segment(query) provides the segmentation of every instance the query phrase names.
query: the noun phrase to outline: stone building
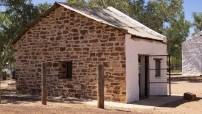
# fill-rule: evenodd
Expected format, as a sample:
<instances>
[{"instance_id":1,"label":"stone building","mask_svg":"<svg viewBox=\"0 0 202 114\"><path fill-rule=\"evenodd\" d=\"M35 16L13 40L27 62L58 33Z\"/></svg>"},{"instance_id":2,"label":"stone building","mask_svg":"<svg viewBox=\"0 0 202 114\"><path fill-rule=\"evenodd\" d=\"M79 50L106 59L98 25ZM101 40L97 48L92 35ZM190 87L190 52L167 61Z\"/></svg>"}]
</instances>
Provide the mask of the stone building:
<instances>
[{"instance_id":1,"label":"stone building","mask_svg":"<svg viewBox=\"0 0 202 114\"><path fill-rule=\"evenodd\" d=\"M127 102L127 103L139 100L141 98L156 95L167 95L167 83L160 83L167 81L166 71L161 70L159 69L167 67L166 58L162 56L149 56L152 55L167 55L167 50L166 37L152 30L124 14L112 7L109 7L105 9L85 6L73 5L62 3L55 3L53 6L37 19L24 31L16 37L13 43L16 50L15 57L16 61L15 65L17 81L16 79L17 92L24 94L40 94L41 90L41 76L42 64L43 62L47 63L47 68L48 96L76 97L96 99L97 97L97 64L104 64L105 84L105 99L112 101ZM155 70L148 70L150 69L157 69Z\"/></svg>"},{"instance_id":2,"label":"stone building","mask_svg":"<svg viewBox=\"0 0 202 114\"><path fill-rule=\"evenodd\" d=\"M184 42L183 41L182 48L182 75L187 76L198 76L202 75L202 31L200 32L195 35L190 39Z\"/></svg>"}]
</instances>

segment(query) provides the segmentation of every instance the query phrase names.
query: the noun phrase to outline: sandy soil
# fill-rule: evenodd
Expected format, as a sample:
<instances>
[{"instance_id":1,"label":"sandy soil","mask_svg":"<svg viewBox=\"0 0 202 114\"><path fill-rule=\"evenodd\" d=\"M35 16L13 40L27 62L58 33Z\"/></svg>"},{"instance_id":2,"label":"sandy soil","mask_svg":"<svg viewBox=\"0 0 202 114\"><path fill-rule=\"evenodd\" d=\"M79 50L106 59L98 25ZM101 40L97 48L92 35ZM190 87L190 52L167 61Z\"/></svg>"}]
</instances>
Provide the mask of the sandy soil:
<instances>
[{"instance_id":1,"label":"sandy soil","mask_svg":"<svg viewBox=\"0 0 202 114\"><path fill-rule=\"evenodd\" d=\"M156 114L156 113L163 114L202 114L202 78L201 76L199 77L178 77L172 78L172 93L173 95L177 94L182 95L186 92L190 92L196 94L197 98L195 101L181 100L167 104L167 107L162 107L158 108L157 107L155 111L152 111Z\"/></svg>"},{"instance_id":2,"label":"sandy soil","mask_svg":"<svg viewBox=\"0 0 202 114\"><path fill-rule=\"evenodd\" d=\"M75 98L69 98L65 100L59 100L55 98L53 99L49 98L48 105L46 106L42 106L40 100L40 98L36 96L24 96L16 94L15 89L15 85L14 81L10 80L6 81L3 81L1 85L1 89L3 90L2 104L0 106L0 114L27 114L28 112L31 114L92 114L96 113L109 114L132 114L130 113L137 114L143 114L141 113L148 114L201 114L202 112L202 81L202 77L176 77L172 78L172 92L173 96L182 95L186 92L191 92L196 94L198 98L194 101L190 101L181 99L174 102L172 102L165 104L161 106L150 109L140 109L136 108L132 109L111 107L107 107L104 109L98 109L94 106L92 105L88 105L83 103L83 100L73 99Z\"/></svg>"},{"instance_id":3,"label":"sandy soil","mask_svg":"<svg viewBox=\"0 0 202 114\"><path fill-rule=\"evenodd\" d=\"M86 100L79 99L73 98L66 98L62 99L58 97L50 98L49 96L48 100L47 105L41 105L40 97L38 96L23 95L17 94L16 90L15 89L15 81L13 80L7 80L5 81L1 81L2 99L1 98L0 110L0 114L28 114L26 113L33 114L98 114L129 114L127 113L134 114L142 114L142 111L138 112L134 110L114 108L112 107L105 107L105 109L101 109L95 108L97 107L93 105L89 105L82 103L88 101Z\"/></svg>"}]
</instances>

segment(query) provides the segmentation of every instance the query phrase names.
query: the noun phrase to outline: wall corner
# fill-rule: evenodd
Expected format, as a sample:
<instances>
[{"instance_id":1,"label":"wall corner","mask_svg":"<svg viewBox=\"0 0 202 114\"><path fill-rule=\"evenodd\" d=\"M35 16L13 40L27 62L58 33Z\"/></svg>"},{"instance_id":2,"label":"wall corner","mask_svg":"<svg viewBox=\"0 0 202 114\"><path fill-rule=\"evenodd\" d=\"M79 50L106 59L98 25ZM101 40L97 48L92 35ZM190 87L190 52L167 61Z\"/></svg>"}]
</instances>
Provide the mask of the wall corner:
<instances>
[{"instance_id":1,"label":"wall corner","mask_svg":"<svg viewBox=\"0 0 202 114\"><path fill-rule=\"evenodd\" d=\"M132 35L130 34L125 34L125 41L127 38L131 38Z\"/></svg>"}]
</instances>

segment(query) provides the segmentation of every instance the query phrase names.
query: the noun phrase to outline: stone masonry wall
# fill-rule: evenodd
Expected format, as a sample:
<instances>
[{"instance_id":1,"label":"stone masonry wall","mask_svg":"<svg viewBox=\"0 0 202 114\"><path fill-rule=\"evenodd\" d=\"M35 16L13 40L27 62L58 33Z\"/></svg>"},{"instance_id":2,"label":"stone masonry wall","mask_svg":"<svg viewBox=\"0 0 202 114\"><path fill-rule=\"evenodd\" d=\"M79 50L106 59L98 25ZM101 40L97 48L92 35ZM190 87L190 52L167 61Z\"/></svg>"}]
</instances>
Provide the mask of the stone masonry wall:
<instances>
[{"instance_id":1,"label":"stone masonry wall","mask_svg":"<svg viewBox=\"0 0 202 114\"><path fill-rule=\"evenodd\" d=\"M30 28L15 45L15 47L17 50L15 54L16 61L15 65L17 81L17 89L19 93L27 94L40 94L41 88L41 67L42 62L47 62L47 68L48 94L50 96L75 97L89 98L96 99L97 97L97 63L103 63L105 67L105 98L108 100L125 102L126 92L126 85L125 76L126 72L125 65L125 46L124 42L125 34L119 30L109 26L100 23L74 12L69 10L62 7L59 7L54 11L37 23L34 27ZM58 78L63 74L60 68L62 61L72 61L73 67L72 78L71 80Z\"/></svg>"}]
</instances>

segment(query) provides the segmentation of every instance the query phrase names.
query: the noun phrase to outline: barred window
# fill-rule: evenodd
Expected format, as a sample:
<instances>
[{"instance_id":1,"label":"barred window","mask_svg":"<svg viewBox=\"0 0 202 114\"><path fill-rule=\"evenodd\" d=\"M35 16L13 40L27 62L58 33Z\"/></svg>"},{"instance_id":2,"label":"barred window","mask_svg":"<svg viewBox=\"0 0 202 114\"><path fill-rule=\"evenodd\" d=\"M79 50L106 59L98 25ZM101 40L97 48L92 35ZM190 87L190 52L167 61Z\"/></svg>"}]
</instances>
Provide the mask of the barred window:
<instances>
[{"instance_id":1,"label":"barred window","mask_svg":"<svg viewBox=\"0 0 202 114\"><path fill-rule=\"evenodd\" d=\"M160 77L161 75L161 60L163 59L158 58L154 58L155 62L155 77Z\"/></svg>"}]
</instances>

